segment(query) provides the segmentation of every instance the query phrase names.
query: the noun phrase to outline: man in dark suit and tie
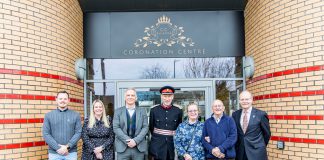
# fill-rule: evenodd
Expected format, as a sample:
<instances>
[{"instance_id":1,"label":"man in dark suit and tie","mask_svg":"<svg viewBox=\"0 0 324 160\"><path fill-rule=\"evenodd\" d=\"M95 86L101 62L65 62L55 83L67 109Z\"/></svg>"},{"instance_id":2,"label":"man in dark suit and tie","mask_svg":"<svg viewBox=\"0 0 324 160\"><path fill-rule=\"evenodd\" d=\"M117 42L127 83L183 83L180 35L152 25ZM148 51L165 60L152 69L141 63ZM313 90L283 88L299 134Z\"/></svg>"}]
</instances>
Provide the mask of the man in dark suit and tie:
<instances>
[{"instance_id":1,"label":"man in dark suit and tie","mask_svg":"<svg viewBox=\"0 0 324 160\"><path fill-rule=\"evenodd\" d=\"M236 124L237 128L238 140L236 144L236 160L267 160L267 154L266 147L270 139L271 134L270 129L269 121L267 113L256 108L252 107L253 98L252 94L248 91L243 91L240 95L239 101L242 109L235 111L232 115Z\"/></svg>"},{"instance_id":2,"label":"man in dark suit and tie","mask_svg":"<svg viewBox=\"0 0 324 160\"><path fill-rule=\"evenodd\" d=\"M132 88L126 90L125 99L126 105L115 110L113 122L113 130L116 136L115 141L115 146L117 154L117 160L131 159L134 160L144 160L145 153L147 152L147 143L145 137L148 132L148 118L145 109L135 106L135 101L136 103L137 97L136 90Z\"/></svg>"}]
</instances>

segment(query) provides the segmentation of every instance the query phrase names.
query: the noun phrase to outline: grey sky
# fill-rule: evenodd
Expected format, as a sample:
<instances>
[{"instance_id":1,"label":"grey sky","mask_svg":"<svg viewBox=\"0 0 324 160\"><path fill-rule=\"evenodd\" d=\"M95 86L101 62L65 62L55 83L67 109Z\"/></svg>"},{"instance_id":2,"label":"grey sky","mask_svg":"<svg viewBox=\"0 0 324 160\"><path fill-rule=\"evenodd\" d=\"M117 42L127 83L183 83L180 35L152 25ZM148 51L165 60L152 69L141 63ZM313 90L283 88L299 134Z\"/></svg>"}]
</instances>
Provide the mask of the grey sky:
<instances>
[{"instance_id":1,"label":"grey sky","mask_svg":"<svg viewBox=\"0 0 324 160\"><path fill-rule=\"evenodd\" d=\"M105 66L105 74L109 76L105 79L139 79L143 72L145 68L152 66L158 63L160 65L164 68L168 70L173 77L174 61L175 60L177 60L175 64L176 70L176 78L184 78L183 69L183 65L186 60L186 58L179 58L175 59L171 58L151 58L149 59L106 59L104 60ZM93 64L94 72L94 79L102 79L101 72L100 64L100 60L96 59Z\"/></svg>"}]
</instances>

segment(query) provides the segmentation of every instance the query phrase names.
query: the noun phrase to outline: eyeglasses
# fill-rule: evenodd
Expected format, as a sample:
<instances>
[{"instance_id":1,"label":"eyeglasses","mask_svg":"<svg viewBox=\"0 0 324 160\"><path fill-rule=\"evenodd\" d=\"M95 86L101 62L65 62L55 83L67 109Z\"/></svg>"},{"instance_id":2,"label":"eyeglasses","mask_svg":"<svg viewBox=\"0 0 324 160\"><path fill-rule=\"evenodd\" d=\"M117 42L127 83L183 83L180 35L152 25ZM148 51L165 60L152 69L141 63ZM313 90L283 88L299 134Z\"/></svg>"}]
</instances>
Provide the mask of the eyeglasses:
<instances>
[{"instance_id":1,"label":"eyeglasses","mask_svg":"<svg viewBox=\"0 0 324 160\"><path fill-rule=\"evenodd\" d=\"M188 110L189 113L198 112L198 110Z\"/></svg>"},{"instance_id":2,"label":"eyeglasses","mask_svg":"<svg viewBox=\"0 0 324 160\"><path fill-rule=\"evenodd\" d=\"M213 105L213 107L220 108L224 107L222 106L224 105Z\"/></svg>"}]
</instances>

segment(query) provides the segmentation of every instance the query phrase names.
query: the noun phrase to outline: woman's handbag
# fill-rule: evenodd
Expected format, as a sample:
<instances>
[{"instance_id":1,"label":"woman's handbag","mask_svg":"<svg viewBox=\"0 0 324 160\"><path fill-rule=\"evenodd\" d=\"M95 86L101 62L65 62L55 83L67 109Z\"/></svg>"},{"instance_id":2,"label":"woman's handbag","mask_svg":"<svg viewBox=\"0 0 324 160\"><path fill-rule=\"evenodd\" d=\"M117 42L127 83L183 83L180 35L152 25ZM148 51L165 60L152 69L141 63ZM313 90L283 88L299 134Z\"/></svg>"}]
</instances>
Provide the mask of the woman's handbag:
<instances>
[{"instance_id":1,"label":"woman's handbag","mask_svg":"<svg viewBox=\"0 0 324 160\"><path fill-rule=\"evenodd\" d=\"M192 134L192 137L188 145L185 150L187 152L191 144L195 134L197 125L196 123L195 126L194 130ZM184 160L184 157L180 155L178 156L178 160Z\"/></svg>"}]
</instances>

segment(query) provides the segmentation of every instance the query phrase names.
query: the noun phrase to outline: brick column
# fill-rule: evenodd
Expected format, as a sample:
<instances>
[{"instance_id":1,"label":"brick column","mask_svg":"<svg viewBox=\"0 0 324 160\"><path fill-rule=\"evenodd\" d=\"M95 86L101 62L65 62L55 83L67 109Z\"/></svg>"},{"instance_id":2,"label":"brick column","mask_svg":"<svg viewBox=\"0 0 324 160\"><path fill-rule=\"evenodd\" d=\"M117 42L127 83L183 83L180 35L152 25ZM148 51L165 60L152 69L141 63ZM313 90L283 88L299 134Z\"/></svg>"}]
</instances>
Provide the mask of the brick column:
<instances>
[{"instance_id":1,"label":"brick column","mask_svg":"<svg viewBox=\"0 0 324 160\"><path fill-rule=\"evenodd\" d=\"M271 141L268 147L268 154L270 158L274 160L285 159L299 160L306 159L324 159L324 122L323 118L324 114L324 87L324 24L324 3L320 0L249 0L245 12L246 50L247 55L253 56L255 60L256 71L254 78L249 81L248 88L254 95L254 105L268 112L270 119L272 135ZM278 150L276 147L278 140L285 141L286 146L284 150Z\"/></svg>"},{"instance_id":2,"label":"brick column","mask_svg":"<svg viewBox=\"0 0 324 160\"><path fill-rule=\"evenodd\" d=\"M56 108L55 100L56 92L60 90L66 90L70 93L71 101L71 109L79 111L83 118L83 83L76 80L74 69L74 60L83 56L83 15L81 9L77 0L66 0L62 1L54 0L34 0L30 1L26 0L19 1L11 0L2 0L0 3L0 108L0 159L47 159L47 146L42 137L41 130L44 114Z\"/></svg>"}]
</instances>

